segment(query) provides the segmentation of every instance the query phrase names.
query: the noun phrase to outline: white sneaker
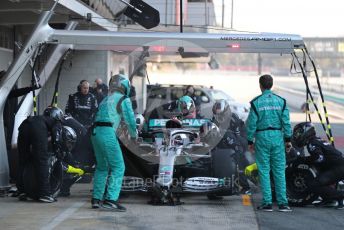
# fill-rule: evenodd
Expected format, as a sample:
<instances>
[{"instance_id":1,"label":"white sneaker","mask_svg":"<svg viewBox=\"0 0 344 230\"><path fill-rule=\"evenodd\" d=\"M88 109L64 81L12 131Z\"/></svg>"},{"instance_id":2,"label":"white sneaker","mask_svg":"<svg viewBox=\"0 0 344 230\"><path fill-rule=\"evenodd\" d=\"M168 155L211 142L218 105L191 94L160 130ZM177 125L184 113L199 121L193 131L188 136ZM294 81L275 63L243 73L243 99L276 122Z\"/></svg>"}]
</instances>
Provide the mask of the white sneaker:
<instances>
[{"instance_id":1,"label":"white sneaker","mask_svg":"<svg viewBox=\"0 0 344 230\"><path fill-rule=\"evenodd\" d=\"M38 200L42 202L48 203L52 203L56 201L53 197L49 196L40 196Z\"/></svg>"}]
</instances>

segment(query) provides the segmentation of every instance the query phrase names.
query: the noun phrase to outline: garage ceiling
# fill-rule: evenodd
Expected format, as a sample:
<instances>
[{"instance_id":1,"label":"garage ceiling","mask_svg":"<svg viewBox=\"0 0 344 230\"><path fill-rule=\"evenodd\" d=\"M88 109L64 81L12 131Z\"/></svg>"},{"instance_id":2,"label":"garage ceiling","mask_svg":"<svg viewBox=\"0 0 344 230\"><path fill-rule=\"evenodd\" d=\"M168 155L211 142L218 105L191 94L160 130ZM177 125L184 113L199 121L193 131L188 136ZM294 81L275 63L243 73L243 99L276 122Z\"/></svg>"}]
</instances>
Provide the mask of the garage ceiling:
<instances>
[{"instance_id":1,"label":"garage ceiling","mask_svg":"<svg viewBox=\"0 0 344 230\"><path fill-rule=\"evenodd\" d=\"M39 16L42 11L50 10L55 2L54 0L0 0L0 25L4 26L23 25L32 25L36 23ZM82 1L76 0L60 0L58 5L55 10L55 14L52 19L50 23L66 23L69 19L75 19L80 20L79 24L89 25L89 22L84 21L85 15L81 15L77 13L79 9L77 8L81 4L105 18L112 19L120 12L125 8L124 4L117 0L86 0Z\"/></svg>"}]
</instances>

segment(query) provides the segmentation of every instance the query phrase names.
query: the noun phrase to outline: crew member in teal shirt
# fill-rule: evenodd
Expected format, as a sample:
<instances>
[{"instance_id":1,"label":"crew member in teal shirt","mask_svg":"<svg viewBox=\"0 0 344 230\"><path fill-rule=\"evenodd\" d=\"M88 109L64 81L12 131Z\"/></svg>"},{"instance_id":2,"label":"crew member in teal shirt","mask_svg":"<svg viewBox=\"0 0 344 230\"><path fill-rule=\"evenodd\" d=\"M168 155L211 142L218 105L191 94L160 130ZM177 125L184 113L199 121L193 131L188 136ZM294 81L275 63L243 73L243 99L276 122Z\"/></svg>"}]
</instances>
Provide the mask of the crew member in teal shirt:
<instances>
[{"instance_id":1,"label":"crew member in teal shirt","mask_svg":"<svg viewBox=\"0 0 344 230\"><path fill-rule=\"evenodd\" d=\"M110 78L109 88L110 94L102 100L98 108L98 112L96 114L91 139L96 158L96 168L94 178L94 182L92 204L92 208L97 208L102 207L117 211L126 211L125 207L124 207L118 203L118 199L121 188L125 167L121 149L116 134L116 130L118 129L121 119L123 119L125 123L131 138L137 139L136 123L134 114L129 96L130 90L130 81L123 75L115 75ZM105 190L106 185L107 185L107 189Z\"/></svg>"},{"instance_id":2,"label":"crew member in teal shirt","mask_svg":"<svg viewBox=\"0 0 344 230\"><path fill-rule=\"evenodd\" d=\"M273 83L273 78L269 75L262 75L259 80L260 86L262 93L261 95L255 98L250 102L251 106L250 112L247 121L247 137L249 146L249 150L253 153L255 150L256 159L263 198L262 205L257 208L260 210L269 211L273 211L272 206L272 199L270 179L270 171L272 171L275 187L277 202L279 207L279 211L286 212L291 211L287 201L286 192L285 167L286 166L285 153L291 146L291 136L292 134L289 115L289 111L285 99L275 94L271 90Z\"/></svg>"}]
</instances>

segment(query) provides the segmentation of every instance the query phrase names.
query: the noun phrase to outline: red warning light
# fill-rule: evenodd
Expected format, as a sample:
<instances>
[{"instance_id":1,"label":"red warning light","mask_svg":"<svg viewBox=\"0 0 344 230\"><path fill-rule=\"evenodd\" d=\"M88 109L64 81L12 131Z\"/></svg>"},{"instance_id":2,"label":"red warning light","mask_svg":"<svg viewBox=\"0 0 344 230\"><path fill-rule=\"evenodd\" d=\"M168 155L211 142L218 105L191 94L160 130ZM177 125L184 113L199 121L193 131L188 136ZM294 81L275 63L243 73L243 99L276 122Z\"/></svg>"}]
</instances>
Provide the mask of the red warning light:
<instances>
[{"instance_id":1,"label":"red warning light","mask_svg":"<svg viewBox=\"0 0 344 230\"><path fill-rule=\"evenodd\" d=\"M166 47L164 46L151 46L150 49L150 51L161 52L165 52L166 51Z\"/></svg>"},{"instance_id":2,"label":"red warning light","mask_svg":"<svg viewBox=\"0 0 344 230\"><path fill-rule=\"evenodd\" d=\"M235 49L239 49L240 48L240 44L230 44L229 47Z\"/></svg>"}]
</instances>

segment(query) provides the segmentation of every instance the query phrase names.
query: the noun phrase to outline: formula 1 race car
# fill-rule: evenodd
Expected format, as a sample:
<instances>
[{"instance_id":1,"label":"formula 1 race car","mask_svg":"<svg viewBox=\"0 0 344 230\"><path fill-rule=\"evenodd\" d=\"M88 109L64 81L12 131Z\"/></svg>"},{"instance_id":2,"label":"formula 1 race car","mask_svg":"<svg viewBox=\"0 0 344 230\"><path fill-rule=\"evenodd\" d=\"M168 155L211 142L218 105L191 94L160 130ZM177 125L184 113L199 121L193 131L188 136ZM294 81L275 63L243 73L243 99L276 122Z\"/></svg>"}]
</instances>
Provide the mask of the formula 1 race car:
<instances>
[{"instance_id":1,"label":"formula 1 race car","mask_svg":"<svg viewBox=\"0 0 344 230\"><path fill-rule=\"evenodd\" d=\"M141 137L139 143L132 143L125 138L121 138L123 154L126 166L126 175L123 182L122 188L122 192L146 192L151 194L151 204L160 205L176 205L181 203L179 198L183 194L190 193L220 195L222 196L238 194L239 188L237 164L235 158L235 151L227 149L216 149L213 145L200 141L199 128L203 123L210 122L208 119L187 119L183 120L182 125L178 127L173 119L151 119L148 123L148 129L140 135Z\"/></svg>"},{"instance_id":2,"label":"formula 1 race car","mask_svg":"<svg viewBox=\"0 0 344 230\"><path fill-rule=\"evenodd\" d=\"M212 139L218 139L211 143L201 140L200 135L200 127L206 123L211 123L209 119L185 119L181 122L173 119L150 119L146 125L146 129L140 132L140 137L138 142L133 142L128 136L125 128L118 132L126 167L126 171L122 186L121 193L143 192L151 194L151 204L170 205L174 205L181 204L180 199L181 195L187 193L207 194L224 196L238 194L240 190L236 157L236 152L232 149L215 149L216 143L220 141L220 135L217 126L213 124L215 134ZM73 176L75 182L83 177L85 173L88 174L93 170L87 170L89 166L83 165L75 168L62 160L58 160L53 153L50 162L50 185L53 198L57 196L61 188L64 172ZM35 179L33 165L28 163L24 171L24 185L26 194L33 199L37 199L37 182Z\"/></svg>"}]
</instances>

